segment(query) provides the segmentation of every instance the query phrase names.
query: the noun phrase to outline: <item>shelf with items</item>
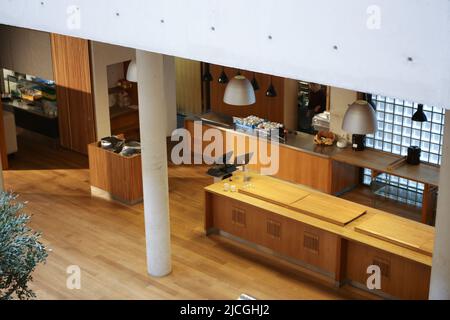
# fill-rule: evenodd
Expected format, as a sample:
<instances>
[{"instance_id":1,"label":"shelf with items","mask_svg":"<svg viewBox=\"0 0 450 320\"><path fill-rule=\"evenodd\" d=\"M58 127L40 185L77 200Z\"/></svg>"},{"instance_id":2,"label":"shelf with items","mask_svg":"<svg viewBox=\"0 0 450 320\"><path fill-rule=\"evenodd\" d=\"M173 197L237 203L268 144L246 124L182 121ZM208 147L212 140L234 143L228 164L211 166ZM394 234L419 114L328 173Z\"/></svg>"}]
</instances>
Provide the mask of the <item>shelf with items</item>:
<instances>
[{"instance_id":1,"label":"shelf with items","mask_svg":"<svg viewBox=\"0 0 450 320\"><path fill-rule=\"evenodd\" d=\"M57 108L55 103L44 101L28 101L21 99L6 99L2 101L5 106L9 106L12 112L16 109L20 109L21 111L28 112L41 117L51 119L57 119Z\"/></svg>"}]
</instances>

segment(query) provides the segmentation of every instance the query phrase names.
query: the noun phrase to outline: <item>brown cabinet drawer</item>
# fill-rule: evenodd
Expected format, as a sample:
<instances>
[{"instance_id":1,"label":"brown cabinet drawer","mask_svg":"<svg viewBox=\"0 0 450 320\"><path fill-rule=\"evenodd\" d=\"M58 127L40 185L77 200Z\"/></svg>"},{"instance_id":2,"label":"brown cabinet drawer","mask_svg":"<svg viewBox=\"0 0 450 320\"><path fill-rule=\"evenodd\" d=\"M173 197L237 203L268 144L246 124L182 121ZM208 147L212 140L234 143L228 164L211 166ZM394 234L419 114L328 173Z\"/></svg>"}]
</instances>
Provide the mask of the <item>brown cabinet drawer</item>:
<instances>
[{"instance_id":1,"label":"brown cabinet drawer","mask_svg":"<svg viewBox=\"0 0 450 320\"><path fill-rule=\"evenodd\" d=\"M367 269L370 265L379 265L381 273L381 289L380 291L401 299L427 299L428 297L431 267L426 266L380 250L364 245L349 241L347 246L346 275L347 279L357 282L365 287L368 278Z\"/></svg>"},{"instance_id":2,"label":"brown cabinet drawer","mask_svg":"<svg viewBox=\"0 0 450 320\"><path fill-rule=\"evenodd\" d=\"M210 199L214 227L251 242L273 250L276 252L306 263L332 274L336 271L338 244L340 240L338 236L306 225L302 223L234 200L214 195L211 195L212 199Z\"/></svg>"}]
</instances>

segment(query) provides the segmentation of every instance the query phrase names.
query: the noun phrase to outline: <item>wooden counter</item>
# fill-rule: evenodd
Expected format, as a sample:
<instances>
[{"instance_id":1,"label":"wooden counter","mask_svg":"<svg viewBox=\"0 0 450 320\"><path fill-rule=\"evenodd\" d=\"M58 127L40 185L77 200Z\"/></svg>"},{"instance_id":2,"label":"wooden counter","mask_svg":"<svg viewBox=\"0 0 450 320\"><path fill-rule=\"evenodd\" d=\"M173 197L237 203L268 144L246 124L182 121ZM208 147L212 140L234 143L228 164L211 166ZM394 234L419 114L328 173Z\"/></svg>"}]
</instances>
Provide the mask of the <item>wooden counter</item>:
<instances>
[{"instance_id":1,"label":"wooden counter","mask_svg":"<svg viewBox=\"0 0 450 320\"><path fill-rule=\"evenodd\" d=\"M104 149L99 146L99 142L88 144L91 194L112 199L117 200L126 204L134 204L143 201L143 193L142 172L141 155L137 154L127 157L121 155Z\"/></svg>"},{"instance_id":2,"label":"wooden counter","mask_svg":"<svg viewBox=\"0 0 450 320\"><path fill-rule=\"evenodd\" d=\"M383 173L392 175L424 184L422 208L422 223L429 223L431 219L432 207L432 199L439 185L440 166L423 163L417 165L411 165L405 162L397 166L391 166L403 157L398 155L368 148L363 151L353 151L352 148L346 148L340 152L332 155L331 157L334 161L361 168L367 168L372 170L372 179Z\"/></svg>"},{"instance_id":3,"label":"wooden counter","mask_svg":"<svg viewBox=\"0 0 450 320\"><path fill-rule=\"evenodd\" d=\"M208 234L220 230L251 243L267 248L278 254L294 260L326 276L340 284L348 282L364 287L368 277L367 266L374 264L380 266L382 277L382 288L379 294L406 299L426 299L428 294L434 235L434 228L415 222L400 218L372 208L362 206L365 212L344 225L331 222L318 215L305 214L283 204L250 195L245 190L263 189L273 190L275 186L280 194L285 190L289 196L286 201L297 201L293 190L297 188L299 200L313 197L324 199L341 207L353 208L354 203L318 192L310 188L296 185L270 177L253 174L249 185L243 183L241 174L237 173L233 178L232 184L236 185L238 192L224 191L223 182L216 183L205 188L205 229ZM386 231L386 237L380 237L360 230L371 226L373 219L399 227ZM329 214L334 215L337 220L345 219L348 212L343 210L330 210ZM392 230L396 231L392 242ZM398 243L405 240L408 245ZM414 237L411 232L417 233L418 237ZM311 198L314 205L317 201Z\"/></svg>"},{"instance_id":4,"label":"wooden counter","mask_svg":"<svg viewBox=\"0 0 450 320\"><path fill-rule=\"evenodd\" d=\"M359 182L359 169L354 166L349 164L332 161L331 157L336 151L336 147L331 147L315 146L313 143L313 136L304 134L299 134L302 135L295 138L291 137L291 143L281 143L268 141L264 147L267 147L266 154L270 156L270 151L271 143L276 143L279 147L279 169L273 176L288 181L305 185L329 194L339 194L356 186ZM202 134L211 128L220 130L222 134L223 148L222 154L233 150L235 157L250 151L251 144L256 144L259 151L262 146L255 136L205 122L202 123L201 130ZM193 120L185 120L185 127L190 133L192 138L193 152L196 150L203 152L210 142L206 141L202 141L201 137L194 137L194 133L195 129ZM256 154L256 164L249 164L249 169L253 171L258 172L268 167ZM239 146L238 141L239 137L243 138L243 145ZM215 157L219 157L219 154L214 154Z\"/></svg>"},{"instance_id":5,"label":"wooden counter","mask_svg":"<svg viewBox=\"0 0 450 320\"><path fill-rule=\"evenodd\" d=\"M333 160L343 163L345 163L364 168L367 168L379 172L386 173L407 179L434 186L439 186L439 176L440 170L439 166L422 163L418 165L411 165L406 163L391 170L389 170L389 166L396 161L402 158L401 156L373 149L368 148L362 151L355 151L351 148L347 148L331 156Z\"/></svg>"}]
</instances>

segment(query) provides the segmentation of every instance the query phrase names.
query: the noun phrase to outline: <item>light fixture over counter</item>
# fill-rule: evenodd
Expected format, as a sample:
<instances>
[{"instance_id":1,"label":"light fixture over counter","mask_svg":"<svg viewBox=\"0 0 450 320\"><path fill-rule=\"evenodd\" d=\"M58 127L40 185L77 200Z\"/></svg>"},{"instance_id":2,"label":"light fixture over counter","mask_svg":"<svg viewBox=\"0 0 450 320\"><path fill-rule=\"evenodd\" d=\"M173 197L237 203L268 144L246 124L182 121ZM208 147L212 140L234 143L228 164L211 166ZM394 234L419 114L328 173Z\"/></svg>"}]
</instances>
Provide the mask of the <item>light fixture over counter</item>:
<instances>
[{"instance_id":1,"label":"light fixture over counter","mask_svg":"<svg viewBox=\"0 0 450 320\"><path fill-rule=\"evenodd\" d=\"M137 82L137 67L136 60L133 59L129 64L127 69L126 80L132 82Z\"/></svg>"},{"instance_id":2,"label":"light fixture over counter","mask_svg":"<svg viewBox=\"0 0 450 320\"><path fill-rule=\"evenodd\" d=\"M222 84L224 84L228 83L229 80L225 72L225 68L223 67L222 66L222 71L218 79L218 82Z\"/></svg>"},{"instance_id":3,"label":"light fixture over counter","mask_svg":"<svg viewBox=\"0 0 450 320\"><path fill-rule=\"evenodd\" d=\"M365 134L375 133L377 126L376 114L373 108L367 101L362 100L358 100L351 104L345 113L342 125L342 129L347 132L352 134L352 145L354 150L360 151L365 149Z\"/></svg>"},{"instance_id":4,"label":"light fixture over counter","mask_svg":"<svg viewBox=\"0 0 450 320\"><path fill-rule=\"evenodd\" d=\"M226 87L223 100L226 104L238 106L243 106L255 104L256 100L254 89L251 83L245 76L238 74L230 80Z\"/></svg>"},{"instance_id":5,"label":"light fixture over counter","mask_svg":"<svg viewBox=\"0 0 450 320\"><path fill-rule=\"evenodd\" d=\"M272 80L272 76L270 76L270 84L266 92L266 96L269 97L276 97L277 95L277 93L273 85Z\"/></svg>"},{"instance_id":6,"label":"light fixture over counter","mask_svg":"<svg viewBox=\"0 0 450 320\"><path fill-rule=\"evenodd\" d=\"M423 110L423 104L418 104L418 110L413 114L412 119L413 121L420 122L425 122L427 121L427 117Z\"/></svg>"},{"instance_id":7,"label":"light fixture over counter","mask_svg":"<svg viewBox=\"0 0 450 320\"><path fill-rule=\"evenodd\" d=\"M209 82L213 81L213 78L210 72L210 67L209 63L205 63L203 64L204 68L204 72L202 76L202 80L205 82Z\"/></svg>"},{"instance_id":8,"label":"light fixture over counter","mask_svg":"<svg viewBox=\"0 0 450 320\"><path fill-rule=\"evenodd\" d=\"M253 72L253 77L251 83L253 87L254 91L256 91L260 89L259 83L258 83L256 78L256 74L257 73Z\"/></svg>"}]
</instances>

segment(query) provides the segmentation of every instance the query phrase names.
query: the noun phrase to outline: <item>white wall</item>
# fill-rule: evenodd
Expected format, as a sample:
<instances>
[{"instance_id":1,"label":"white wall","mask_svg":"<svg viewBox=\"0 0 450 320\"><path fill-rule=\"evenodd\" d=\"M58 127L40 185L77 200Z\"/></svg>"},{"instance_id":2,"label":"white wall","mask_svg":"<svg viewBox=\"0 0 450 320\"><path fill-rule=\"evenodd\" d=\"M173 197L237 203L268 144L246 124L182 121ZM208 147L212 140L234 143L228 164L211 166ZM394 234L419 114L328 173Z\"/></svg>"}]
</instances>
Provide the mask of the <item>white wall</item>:
<instances>
[{"instance_id":1,"label":"white wall","mask_svg":"<svg viewBox=\"0 0 450 320\"><path fill-rule=\"evenodd\" d=\"M119 63L113 64L107 67L107 74L108 88L112 88L117 87L117 85L118 81L123 79L127 76L126 75L124 71L124 63L123 62Z\"/></svg>"},{"instance_id":2,"label":"white wall","mask_svg":"<svg viewBox=\"0 0 450 320\"><path fill-rule=\"evenodd\" d=\"M97 136L99 139L111 135L110 117L109 108L108 81L107 70L107 66L121 62L131 60L135 58L135 50L128 48L93 41L92 41L91 44L91 53L92 75L94 94Z\"/></svg>"},{"instance_id":3,"label":"white wall","mask_svg":"<svg viewBox=\"0 0 450 320\"><path fill-rule=\"evenodd\" d=\"M50 80L53 80L52 58L50 37L49 33L26 29L0 25L0 67Z\"/></svg>"},{"instance_id":4,"label":"white wall","mask_svg":"<svg viewBox=\"0 0 450 320\"><path fill-rule=\"evenodd\" d=\"M138 0L130 1L108 0L44 0L0 0L0 23L26 27L69 35L196 60L231 66L296 79L301 79L338 87L394 97L440 106L450 107L450 21L450 0L376 0L376 14L370 11L374 2L370 0L285 0L281 1L265 0L164 0Z\"/></svg>"},{"instance_id":5,"label":"white wall","mask_svg":"<svg viewBox=\"0 0 450 320\"><path fill-rule=\"evenodd\" d=\"M357 92L350 90L343 89L334 87L330 87L330 131L336 134L340 137L345 139L351 142L351 134L348 133L342 130L342 124L345 113L348 109L348 105L352 103L357 100Z\"/></svg>"}]
</instances>

